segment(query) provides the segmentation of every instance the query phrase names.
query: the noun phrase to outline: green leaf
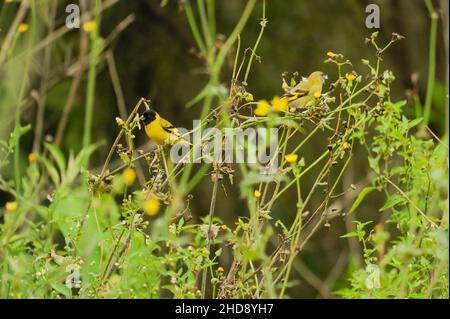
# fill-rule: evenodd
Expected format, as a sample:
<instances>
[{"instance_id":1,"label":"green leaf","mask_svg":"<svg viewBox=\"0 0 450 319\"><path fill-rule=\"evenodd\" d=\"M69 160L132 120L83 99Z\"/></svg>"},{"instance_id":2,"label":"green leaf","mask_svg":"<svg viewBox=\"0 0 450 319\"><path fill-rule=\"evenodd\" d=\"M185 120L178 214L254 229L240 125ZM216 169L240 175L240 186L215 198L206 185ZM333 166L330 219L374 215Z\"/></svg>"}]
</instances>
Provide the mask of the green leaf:
<instances>
[{"instance_id":1,"label":"green leaf","mask_svg":"<svg viewBox=\"0 0 450 319\"><path fill-rule=\"evenodd\" d=\"M400 174L405 174L407 170L407 167L403 166L398 166L393 168L392 168L390 172L389 173L390 176L392 176Z\"/></svg>"},{"instance_id":2,"label":"green leaf","mask_svg":"<svg viewBox=\"0 0 450 319\"><path fill-rule=\"evenodd\" d=\"M69 298L71 297L71 289L66 286L65 284L57 282L50 281L50 283L53 289L55 290L66 297Z\"/></svg>"},{"instance_id":3,"label":"green leaf","mask_svg":"<svg viewBox=\"0 0 450 319\"><path fill-rule=\"evenodd\" d=\"M190 108L191 107L199 102L207 96L211 89L211 85L208 83L195 97L186 104L186 108Z\"/></svg>"},{"instance_id":4,"label":"green leaf","mask_svg":"<svg viewBox=\"0 0 450 319\"><path fill-rule=\"evenodd\" d=\"M119 156L122 161L128 166L130 166L132 162L130 156L128 154L124 153L120 153Z\"/></svg>"},{"instance_id":5,"label":"green leaf","mask_svg":"<svg viewBox=\"0 0 450 319\"><path fill-rule=\"evenodd\" d=\"M358 231L362 231L364 228L366 226L372 223L372 221L362 222L358 221L354 221L355 224L356 222L357 229Z\"/></svg>"},{"instance_id":6,"label":"green leaf","mask_svg":"<svg viewBox=\"0 0 450 319\"><path fill-rule=\"evenodd\" d=\"M185 222L184 218L183 217L181 218L180 219L178 223L178 228L180 229L184 226Z\"/></svg>"},{"instance_id":7,"label":"green leaf","mask_svg":"<svg viewBox=\"0 0 450 319\"><path fill-rule=\"evenodd\" d=\"M245 178L242 182L242 187L246 187L257 184L261 183L282 182L288 182L289 180L289 176L278 173L274 174L261 174L257 172L250 172Z\"/></svg>"},{"instance_id":8,"label":"green leaf","mask_svg":"<svg viewBox=\"0 0 450 319\"><path fill-rule=\"evenodd\" d=\"M289 119L277 117L274 122L274 126L279 126L283 125L297 129L301 134L306 135L306 131L297 121Z\"/></svg>"},{"instance_id":9,"label":"green leaf","mask_svg":"<svg viewBox=\"0 0 450 319\"><path fill-rule=\"evenodd\" d=\"M25 126L20 126L20 125L15 127L13 132L11 134L9 141L9 146L12 150L16 144L19 138L31 130L31 125L29 124Z\"/></svg>"},{"instance_id":10,"label":"green leaf","mask_svg":"<svg viewBox=\"0 0 450 319\"><path fill-rule=\"evenodd\" d=\"M94 144L89 146L81 150L77 155L75 159L75 166L77 167L81 167L82 163L85 163L86 159L90 157L89 156L103 143L96 143Z\"/></svg>"},{"instance_id":11,"label":"green leaf","mask_svg":"<svg viewBox=\"0 0 450 319\"><path fill-rule=\"evenodd\" d=\"M408 129L410 129L414 127L420 123L422 122L423 118L421 117L422 118L418 118L411 121L409 121L408 125Z\"/></svg>"},{"instance_id":12,"label":"green leaf","mask_svg":"<svg viewBox=\"0 0 450 319\"><path fill-rule=\"evenodd\" d=\"M55 160L61 173L61 175L64 174L66 167L66 160L63 153L62 152L59 148L52 144L46 143L45 144L46 148L48 149L52 156Z\"/></svg>"},{"instance_id":13,"label":"green leaf","mask_svg":"<svg viewBox=\"0 0 450 319\"><path fill-rule=\"evenodd\" d=\"M379 158L377 157L368 157L369 165L376 173L379 173L380 169L379 168Z\"/></svg>"},{"instance_id":14,"label":"green leaf","mask_svg":"<svg viewBox=\"0 0 450 319\"><path fill-rule=\"evenodd\" d=\"M60 184L60 178L59 174L57 170L51 161L46 158L42 157L42 160L51 179L55 186L59 186Z\"/></svg>"},{"instance_id":15,"label":"green leaf","mask_svg":"<svg viewBox=\"0 0 450 319\"><path fill-rule=\"evenodd\" d=\"M344 235L340 236L340 238L348 238L359 237L359 236L358 232L351 232L349 233L348 233Z\"/></svg>"},{"instance_id":16,"label":"green leaf","mask_svg":"<svg viewBox=\"0 0 450 319\"><path fill-rule=\"evenodd\" d=\"M379 211L383 211L396 205L402 204L406 203L406 200L399 194L395 194L391 195L383 206L383 207L380 208Z\"/></svg>"},{"instance_id":17,"label":"green leaf","mask_svg":"<svg viewBox=\"0 0 450 319\"><path fill-rule=\"evenodd\" d=\"M360 193L350 209L347 214L348 215L352 214L359 206L364 199L368 194L374 190L376 190L376 187L371 186L363 189Z\"/></svg>"}]
</instances>

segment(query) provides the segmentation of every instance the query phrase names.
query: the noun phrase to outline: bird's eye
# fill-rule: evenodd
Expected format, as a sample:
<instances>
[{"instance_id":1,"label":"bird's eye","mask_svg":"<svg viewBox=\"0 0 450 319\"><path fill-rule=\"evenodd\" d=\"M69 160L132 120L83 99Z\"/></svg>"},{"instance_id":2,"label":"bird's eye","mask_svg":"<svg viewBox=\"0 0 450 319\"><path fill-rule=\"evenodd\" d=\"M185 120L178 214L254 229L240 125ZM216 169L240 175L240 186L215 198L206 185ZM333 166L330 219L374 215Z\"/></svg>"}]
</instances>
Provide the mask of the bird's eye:
<instances>
[{"instance_id":1,"label":"bird's eye","mask_svg":"<svg viewBox=\"0 0 450 319\"><path fill-rule=\"evenodd\" d=\"M155 119L156 115L155 111L154 111L150 109L143 112L142 117L145 124L149 124L151 122Z\"/></svg>"}]
</instances>

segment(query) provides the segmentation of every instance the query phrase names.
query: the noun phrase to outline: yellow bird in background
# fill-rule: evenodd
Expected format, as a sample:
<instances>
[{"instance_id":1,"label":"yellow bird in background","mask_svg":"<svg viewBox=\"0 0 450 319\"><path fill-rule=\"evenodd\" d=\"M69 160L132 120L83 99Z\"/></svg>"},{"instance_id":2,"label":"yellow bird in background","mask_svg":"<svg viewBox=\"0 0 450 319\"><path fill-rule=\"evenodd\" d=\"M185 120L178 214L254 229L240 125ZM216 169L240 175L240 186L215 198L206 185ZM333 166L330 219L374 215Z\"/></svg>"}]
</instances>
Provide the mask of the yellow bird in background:
<instances>
[{"instance_id":1,"label":"yellow bird in background","mask_svg":"<svg viewBox=\"0 0 450 319\"><path fill-rule=\"evenodd\" d=\"M141 118L145 125L145 131L148 137L156 143L160 145L178 143L186 144L187 146L192 144L183 139L182 135L176 127L171 123L160 116L156 111L150 109L143 112Z\"/></svg>"},{"instance_id":2,"label":"yellow bird in background","mask_svg":"<svg viewBox=\"0 0 450 319\"><path fill-rule=\"evenodd\" d=\"M282 97L284 99L288 99L289 103L289 108L297 108L295 109L310 107L313 101L321 96L322 92L322 88L325 81L327 77L324 73L319 71L315 71L308 76L308 78L304 78L301 82L296 85L288 90Z\"/></svg>"}]
</instances>

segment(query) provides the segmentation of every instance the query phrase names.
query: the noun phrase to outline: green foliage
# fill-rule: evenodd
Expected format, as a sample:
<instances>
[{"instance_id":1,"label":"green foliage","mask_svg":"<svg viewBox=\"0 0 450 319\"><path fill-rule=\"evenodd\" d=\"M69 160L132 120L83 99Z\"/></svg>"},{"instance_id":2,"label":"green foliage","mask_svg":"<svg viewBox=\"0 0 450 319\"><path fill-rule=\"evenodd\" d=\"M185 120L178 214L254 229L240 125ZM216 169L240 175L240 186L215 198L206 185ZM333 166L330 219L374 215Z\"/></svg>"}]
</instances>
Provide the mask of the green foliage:
<instances>
[{"instance_id":1,"label":"green foliage","mask_svg":"<svg viewBox=\"0 0 450 319\"><path fill-rule=\"evenodd\" d=\"M351 250L349 260L362 259L362 264L341 265L339 283L330 283L325 278L316 289L321 295L326 285L330 293L323 297L341 296L347 298L448 298L448 230L449 218L448 195L448 136L439 139L428 126L429 114L422 118L420 98L417 102L417 117L409 119L406 100L395 101L392 93L399 75L386 68L383 58L388 49L403 37L395 33L382 46L379 32L374 33L365 41L374 52L372 57L361 59L361 68L340 53L328 52L325 67L329 67L329 80L318 95L310 96L310 105L277 112L273 106L265 116L255 116L256 100L270 99L270 92L257 96L249 76L255 62L261 62L260 49L268 23L266 1L262 0L258 34L249 50L241 48L241 35L259 2L252 0L245 2L236 24L225 38L216 31L215 1L183 1L179 8L185 13L206 81L204 87L185 105L191 112L200 111L203 128L277 128L279 133L277 154L279 162L272 175L260 174L261 163L174 163L169 160L166 146L148 148L138 143L143 130L139 114L153 104L141 97L130 113L116 119L118 127L107 122L107 130L117 134L107 154L100 153L100 141L92 143L93 118L100 109L96 100L104 50L111 39L101 37L100 22L103 18L99 0L90 9L98 25L92 31L81 33L79 64L86 63L72 80L69 92L87 71L86 107L82 129L77 131L58 125L57 129L70 147L47 137L33 126L35 140L26 165L23 159L32 125L21 125L23 118L29 120L21 110L23 96L33 96L39 105L39 98L12 69L23 61L27 62L23 74L31 76L30 63L42 57L31 50L24 61L15 42L8 44L6 69L5 82L0 88L8 93L3 101L18 105L14 126L7 139L0 139L0 189L8 200L0 210L0 298L282 298L295 296L304 279L313 286L317 279L309 280L303 261L307 259L309 245L318 237L335 237L341 243L356 241L357 250ZM283 73L278 89L287 92L300 82L299 72ZM435 88L427 97L426 112L430 111L432 97L442 103L447 94L432 77L428 85ZM34 1L31 9L34 28L41 9ZM78 97L63 101L62 118ZM111 75L117 99L122 95L118 79ZM356 186L352 184L356 172L363 176ZM339 219L346 219L346 231L339 227ZM58 101L64 96L57 85ZM263 63L261 68L269 68L271 63ZM33 47L35 33L28 44ZM46 53L54 52L49 44ZM222 209L228 214L217 216Z\"/></svg>"},{"instance_id":2,"label":"green foliage","mask_svg":"<svg viewBox=\"0 0 450 319\"><path fill-rule=\"evenodd\" d=\"M368 158L371 168L377 173L372 182L375 186L365 189L354 203L351 212L357 210L357 206L369 191L376 189L382 189L387 197L380 211L391 211L390 216L386 222L395 228L389 232L385 231L382 225L378 225L368 234L362 228L370 223L358 223L356 232L349 233L341 237L357 237L364 245L364 255L367 266L373 264L378 265L380 280L380 288L367 288L366 281L369 274L361 270L351 275L351 288L340 290L339 294L348 298L448 298L448 201L448 183L442 182L448 179L448 153L443 145L428 139L418 139L411 131L422 119L408 120L401 113L406 102L393 103L387 102L375 120L371 122L376 133L370 142L362 140L368 151ZM390 235L393 231L395 236Z\"/></svg>"}]
</instances>

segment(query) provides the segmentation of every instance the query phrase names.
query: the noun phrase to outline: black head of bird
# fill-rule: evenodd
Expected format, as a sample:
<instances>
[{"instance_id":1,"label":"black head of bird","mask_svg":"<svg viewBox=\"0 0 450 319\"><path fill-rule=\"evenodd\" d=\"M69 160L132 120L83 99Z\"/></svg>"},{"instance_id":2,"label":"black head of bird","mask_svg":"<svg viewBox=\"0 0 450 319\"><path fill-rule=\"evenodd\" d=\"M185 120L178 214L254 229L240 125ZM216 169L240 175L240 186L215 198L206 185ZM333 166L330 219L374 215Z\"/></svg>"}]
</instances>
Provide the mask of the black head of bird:
<instances>
[{"instance_id":1,"label":"black head of bird","mask_svg":"<svg viewBox=\"0 0 450 319\"><path fill-rule=\"evenodd\" d=\"M316 71L312 73L311 73L308 79L312 81L319 81L323 83L328 78L326 74L320 71Z\"/></svg>"},{"instance_id":2,"label":"black head of bird","mask_svg":"<svg viewBox=\"0 0 450 319\"><path fill-rule=\"evenodd\" d=\"M150 108L142 113L142 114L141 118L146 126L148 124L155 120L156 116L156 112Z\"/></svg>"}]
</instances>

